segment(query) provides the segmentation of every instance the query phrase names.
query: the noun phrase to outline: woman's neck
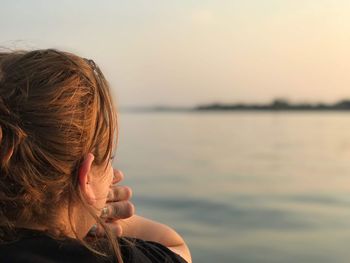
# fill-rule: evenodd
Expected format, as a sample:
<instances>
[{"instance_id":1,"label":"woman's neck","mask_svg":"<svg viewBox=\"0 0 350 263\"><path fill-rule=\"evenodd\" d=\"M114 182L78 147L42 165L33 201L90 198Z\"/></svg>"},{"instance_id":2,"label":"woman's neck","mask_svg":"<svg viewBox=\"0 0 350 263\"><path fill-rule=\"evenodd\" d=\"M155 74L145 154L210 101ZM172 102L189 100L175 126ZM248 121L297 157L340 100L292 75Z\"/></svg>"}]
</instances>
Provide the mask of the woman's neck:
<instances>
[{"instance_id":1,"label":"woman's neck","mask_svg":"<svg viewBox=\"0 0 350 263\"><path fill-rule=\"evenodd\" d=\"M60 212L56 222L51 225L45 225L39 224L35 222L16 222L15 225L16 228L23 228L48 232L55 233L56 235L65 236L72 238L84 238L94 223L95 222L91 220L84 214L80 213L81 209L74 208L71 220L70 221L69 216L68 209L64 209Z\"/></svg>"}]
</instances>

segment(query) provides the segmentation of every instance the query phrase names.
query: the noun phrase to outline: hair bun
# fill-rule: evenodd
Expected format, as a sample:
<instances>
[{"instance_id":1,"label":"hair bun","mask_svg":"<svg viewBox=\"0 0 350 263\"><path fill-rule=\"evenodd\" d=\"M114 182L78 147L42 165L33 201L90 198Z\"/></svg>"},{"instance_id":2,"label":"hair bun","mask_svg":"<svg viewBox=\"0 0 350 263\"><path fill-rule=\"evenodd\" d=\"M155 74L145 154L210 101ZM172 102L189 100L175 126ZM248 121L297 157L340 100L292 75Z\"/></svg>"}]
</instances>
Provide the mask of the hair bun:
<instances>
[{"instance_id":1,"label":"hair bun","mask_svg":"<svg viewBox=\"0 0 350 263\"><path fill-rule=\"evenodd\" d=\"M4 100L0 97L0 166L3 171L7 168L11 158L14 152L17 148L20 143L27 137L27 133L20 127L20 120L17 115L11 112L4 102Z\"/></svg>"}]
</instances>

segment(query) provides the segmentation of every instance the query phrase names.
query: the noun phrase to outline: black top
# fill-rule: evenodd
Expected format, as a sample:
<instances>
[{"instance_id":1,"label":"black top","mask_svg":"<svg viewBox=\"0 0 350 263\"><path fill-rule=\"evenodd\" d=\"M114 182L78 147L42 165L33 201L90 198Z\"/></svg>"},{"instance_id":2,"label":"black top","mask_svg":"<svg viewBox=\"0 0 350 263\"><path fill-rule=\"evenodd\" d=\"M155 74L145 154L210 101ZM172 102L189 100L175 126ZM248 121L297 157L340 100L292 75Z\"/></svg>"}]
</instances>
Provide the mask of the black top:
<instances>
[{"instance_id":1,"label":"black top","mask_svg":"<svg viewBox=\"0 0 350 263\"><path fill-rule=\"evenodd\" d=\"M20 233L20 238L13 242L0 245L0 263L65 263L72 262L95 263L106 263L117 262L116 258L112 256L108 258L97 255L89 250L73 238L66 238L58 240L51 237L43 231L24 229L17 229L16 233ZM118 240L124 262L129 263L139 262L142 263L160 262L177 263L187 263L184 259L159 243L131 238L118 238ZM99 248L108 247L107 239L99 239Z\"/></svg>"}]
</instances>

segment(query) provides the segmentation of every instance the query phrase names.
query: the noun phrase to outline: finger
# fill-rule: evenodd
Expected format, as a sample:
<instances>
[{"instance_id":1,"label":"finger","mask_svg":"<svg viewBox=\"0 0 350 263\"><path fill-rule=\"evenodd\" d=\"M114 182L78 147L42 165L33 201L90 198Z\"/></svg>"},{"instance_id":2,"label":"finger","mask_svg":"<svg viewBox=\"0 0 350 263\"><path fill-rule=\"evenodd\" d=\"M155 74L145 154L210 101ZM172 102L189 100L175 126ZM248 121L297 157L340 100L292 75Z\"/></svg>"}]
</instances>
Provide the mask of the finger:
<instances>
[{"instance_id":1,"label":"finger","mask_svg":"<svg viewBox=\"0 0 350 263\"><path fill-rule=\"evenodd\" d=\"M124 179L124 175L123 172L117 169L113 169L114 176L113 179L112 184L114 184L118 183Z\"/></svg>"},{"instance_id":2,"label":"finger","mask_svg":"<svg viewBox=\"0 0 350 263\"><path fill-rule=\"evenodd\" d=\"M107 203L105 207L101 210L101 214L100 217L106 219L123 219L131 217L135 212L135 208L133 204L131 202L127 201L120 201L118 202L113 202Z\"/></svg>"},{"instance_id":3,"label":"finger","mask_svg":"<svg viewBox=\"0 0 350 263\"><path fill-rule=\"evenodd\" d=\"M104 232L103 228L99 225L98 224L94 224L90 229L88 233L88 235L93 236L103 236L105 232Z\"/></svg>"},{"instance_id":4,"label":"finger","mask_svg":"<svg viewBox=\"0 0 350 263\"><path fill-rule=\"evenodd\" d=\"M117 222L119 221L115 221L111 222L105 222L105 223L110 230L117 236L122 236L123 230L122 226ZM100 225L95 224L90 230L89 229L88 235L92 236L103 237L106 235L105 232L104 228Z\"/></svg>"},{"instance_id":5,"label":"finger","mask_svg":"<svg viewBox=\"0 0 350 263\"><path fill-rule=\"evenodd\" d=\"M123 233L123 229L121 225L117 222L119 221L115 221L111 222L106 222L107 225L116 236L121 237Z\"/></svg>"},{"instance_id":6,"label":"finger","mask_svg":"<svg viewBox=\"0 0 350 263\"><path fill-rule=\"evenodd\" d=\"M128 200L130 199L132 195L132 191L130 187L125 186L121 186L115 185L110 188L107 198L107 202L124 201Z\"/></svg>"}]
</instances>

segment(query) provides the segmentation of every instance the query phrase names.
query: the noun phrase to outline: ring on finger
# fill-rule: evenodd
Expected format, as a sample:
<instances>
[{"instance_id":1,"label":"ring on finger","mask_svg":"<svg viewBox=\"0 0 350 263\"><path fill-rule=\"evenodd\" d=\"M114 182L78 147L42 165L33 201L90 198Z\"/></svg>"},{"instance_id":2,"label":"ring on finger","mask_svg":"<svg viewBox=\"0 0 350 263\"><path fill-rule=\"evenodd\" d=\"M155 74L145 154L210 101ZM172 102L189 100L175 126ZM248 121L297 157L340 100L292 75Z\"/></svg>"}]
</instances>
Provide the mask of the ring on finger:
<instances>
[{"instance_id":1,"label":"ring on finger","mask_svg":"<svg viewBox=\"0 0 350 263\"><path fill-rule=\"evenodd\" d=\"M106 206L102 209L101 216L103 218L109 217L108 216L109 212L109 208Z\"/></svg>"}]
</instances>

